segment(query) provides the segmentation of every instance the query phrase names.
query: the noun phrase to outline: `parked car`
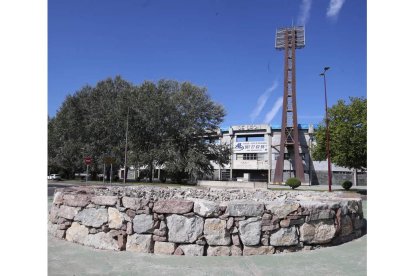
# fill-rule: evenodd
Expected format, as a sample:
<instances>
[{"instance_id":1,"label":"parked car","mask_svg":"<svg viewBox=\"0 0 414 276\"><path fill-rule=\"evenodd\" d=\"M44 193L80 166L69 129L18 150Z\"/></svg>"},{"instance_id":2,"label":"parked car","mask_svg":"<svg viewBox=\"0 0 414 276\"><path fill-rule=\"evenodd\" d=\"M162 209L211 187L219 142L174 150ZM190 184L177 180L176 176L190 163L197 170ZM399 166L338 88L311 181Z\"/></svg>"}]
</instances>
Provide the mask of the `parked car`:
<instances>
[{"instance_id":1,"label":"parked car","mask_svg":"<svg viewBox=\"0 0 414 276\"><path fill-rule=\"evenodd\" d=\"M48 176L48 180L62 180L60 175L58 174L52 174Z\"/></svg>"}]
</instances>

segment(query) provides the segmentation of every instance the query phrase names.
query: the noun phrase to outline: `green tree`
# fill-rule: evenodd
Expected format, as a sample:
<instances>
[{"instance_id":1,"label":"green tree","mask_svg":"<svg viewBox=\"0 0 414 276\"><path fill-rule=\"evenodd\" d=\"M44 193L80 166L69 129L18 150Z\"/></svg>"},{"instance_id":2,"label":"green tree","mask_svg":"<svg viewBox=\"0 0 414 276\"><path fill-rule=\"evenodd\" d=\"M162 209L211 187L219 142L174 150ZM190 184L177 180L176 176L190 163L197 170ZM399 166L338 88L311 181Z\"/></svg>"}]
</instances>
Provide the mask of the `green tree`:
<instances>
[{"instance_id":1,"label":"green tree","mask_svg":"<svg viewBox=\"0 0 414 276\"><path fill-rule=\"evenodd\" d=\"M104 156L110 156L115 157L116 161L115 167L123 167L124 161L126 119L128 113L128 143L127 147L128 165L145 166L151 171L154 166L162 165L172 178L178 181L189 176L196 178L199 174L210 174L213 168L210 161L215 161L221 164L228 160L229 148L225 145L206 144L203 139L207 133L216 131L222 121L225 114L223 107L213 102L208 95L206 89L195 86L187 82L181 83L169 80L162 80L157 83L145 82L139 86L135 86L119 77L99 82L95 87L87 86L74 94L67 97L54 118L48 118L49 167L68 177L73 177L75 172L85 171L82 157L91 156L94 161L90 168L93 175L101 172Z\"/></svg>"},{"instance_id":2,"label":"green tree","mask_svg":"<svg viewBox=\"0 0 414 276\"><path fill-rule=\"evenodd\" d=\"M92 156L93 162L90 168L90 172L94 175L101 171L104 156L110 155L116 158L116 162L115 167L122 164L123 140L125 136L124 125L126 115L127 99L131 89L132 85L118 77L114 79L109 79L99 82L96 87L86 86L72 95L68 95L54 118L49 119L48 130L48 159L49 167L52 168L68 178L73 178L75 173L85 171L85 166L82 159L86 156Z\"/></svg>"},{"instance_id":3,"label":"green tree","mask_svg":"<svg viewBox=\"0 0 414 276\"><path fill-rule=\"evenodd\" d=\"M336 165L353 169L365 170L367 167L367 101L365 98L351 97L348 105L344 100L340 100L328 110L329 121L330 143L331 161ZM313 159L321 161L327 159L326 150L326 126L325 121L319 125L315 134L316 142L316 146L313 151Z\"/></svg>"}]
</instances>

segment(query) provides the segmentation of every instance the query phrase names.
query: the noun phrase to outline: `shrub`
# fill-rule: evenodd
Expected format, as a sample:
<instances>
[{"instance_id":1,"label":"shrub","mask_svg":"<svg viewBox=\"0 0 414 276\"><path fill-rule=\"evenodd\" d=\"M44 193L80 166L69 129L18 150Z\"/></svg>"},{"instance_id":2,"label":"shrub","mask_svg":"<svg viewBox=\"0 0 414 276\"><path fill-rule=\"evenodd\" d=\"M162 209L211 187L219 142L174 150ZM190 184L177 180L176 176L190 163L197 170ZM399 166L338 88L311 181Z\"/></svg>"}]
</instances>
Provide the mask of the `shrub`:
<instances>
[{"instance_id":1,"label":"shrub","mask_svg":"<svg viewBox=\"0 0 414 276\"><path fill-rule=\"evenodd\" d=\"M342 183L342 187L346 190L348 190L352 187L353 183L350 181L345 181Z\"/></svg>"},{"instance_id":2,"label":"shrub","mask_svg":"<svg viewBox=\"0 0 414 276\"><path fill-rule=\"evenodd\" d=\"M298 187L301 186L301 181L297 178L290 178L286 181L286 185L292 187L290 188L294 189Z\"/></svg>"}]
</instances>

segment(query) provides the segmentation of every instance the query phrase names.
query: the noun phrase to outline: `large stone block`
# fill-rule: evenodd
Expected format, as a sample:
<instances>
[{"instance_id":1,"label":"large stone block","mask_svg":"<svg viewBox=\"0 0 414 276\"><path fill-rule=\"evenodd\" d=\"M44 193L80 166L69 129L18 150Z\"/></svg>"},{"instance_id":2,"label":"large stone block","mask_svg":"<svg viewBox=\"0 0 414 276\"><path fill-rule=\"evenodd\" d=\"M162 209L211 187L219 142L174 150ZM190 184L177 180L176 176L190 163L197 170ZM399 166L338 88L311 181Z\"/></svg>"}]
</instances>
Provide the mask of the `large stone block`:
<instances>
[{"instance_id":1,"label":"large stone block","mask_svg":"<svg viewBox=\"0 0 414 276\"><path fill-rule=\"evenodd\" d=\"M80 209L79 207L72 207L63 205L62 204L58 210L57 215L60 217L67 218L65 219L73 220L74 218L78 213Z\"/></svg>"},{"instance_id":2,"label":"large stone block","mask_svg":"<svg viewBox=\"0 0 414 276\"><path fill-rule=\"evenodd\" d=\"M95 196L91 198L92 203L97 204L95 205L113 206L115 205L118 199L118 197L116 196Z\"/></svg>"},{"instance_id":3,"label":"large stone block","mask_svg":"<svg viewBox=\"0 0 414 276\"><path fill-rule=\"evenodd\" d=\"M205 238L207 242L207 244L212 245L229 245L231 241L230 238L230 234L226 226L227 224L225 220L217 219L218 218L214 218L210 219L206 219L204 225L204 230L203 230Z\"/></svg>"},{"instance_id":4,"label":"large stone block","mask_svg":"<svg viewBox=\"0 0 414 276\"><path fill-rule=\"evenodd\" d=\"M321 220L326 219L333 219L335 215L335 213L333 210L329 209L325 209L321 210L313 210L311 211L309 216L306 219L307 223L309 221Z\"/></svg>"},{"instance_id":5,"label":"large stone block","mask_svg":"<svg viewBox=\"0 0 414 276\"><path fill-rule=\"evenodd\" d=\"M144 199L129 197L124 196L123 198L122 196L122 205L126 208L135 210L137 209L141 209L148 204L148 200Z\"/></svg>"},{"instance_id":6,"label":"large stone block","mask_svg":"<svg viewBox=\"0 0 414 276\"><path fill-rule=\"evenodd\" d=\"M83 207L87 206L90 202L90 197L89 195L81 194L67 194L63 196L63 201L65 205L75 207Z\"/></svg>"},{"instance_id":7,"label":"large stone block","mask_svg":"<svg viewBox=\"0 0 414 276\"><path fill-rule=\"evenodd\" d=\"M152 239L152 235L150 234L135 234L127 236L126 251L131 251L141 253L152 253L153 251L154 243Z\"/></svg>"},{"instance_id":8,"label":"large stone block","mask_svg":"<svg viewBox=\"0 0 414 276\"><path fill-rule=\"evenodd\" d=\"M262 203L257 202L253 201L232 201L234 202L229 202L227 209L229 216L260 216L263 214L264 210L264 204Z\"/></svg>"},{"instance_id":9,"label":"large stone block","mask_svg":"<svg viewBox=\"0 0 414 276\"><path fill-rule=\"evenodd\" d=\"M86 227L83 225L81 225L77 222L73 222L70 228L67 229L66 234L66 240L77 243L84 244L89 232L87 227Z\"/></svg>"},{"instance_id":10,"label":"large stone block","mask_svg":"<svg viewBox=\"0 0 414 276\"><path fill-rule=\"evenodd\" d=\"M50 222L48 222L48 232L52 235L58 238L63 239L65 235L65 230L63 230L59 229L59 225L58 224L54 224Z\"/></svg>"},{"instance_id":11,"label":"large stone block","mask_svg":"<svg viewBox=\"0 0 414 276\"><path fill-rule=\"evenodd\" d=\"M109 207L108 210L108 224L109 228L116 229L121 229L124 220L123 218L123 214L120 212L115 208Z\"/></svg>"},{"instance_id":12,"label":"large stone block","mask_svg":"<svg viewBox=\"0 0 414 276\"><path fill-rule=\"evenodd\" d=\"M231 254L230 252L231 256L242 256L243 254L243 253L242 249L240 245L232 245L230 248Z\"/></svg>"},{"instance_id":13,"label":"large stone block","mask_svg":"<svg viewBox=\"0 0 414 276\"><path fill-rule=\"evenodd\" d=\"M140 215L136 215L134 219L133 220L133 226L134 232L139 234L142 233L152 233L153 231L153 216L151 215L142 214Z\"/></svg>"},{"instance_id":14,"label":"large stone block","mask_svg":"<svg viewBox=\"0 0 414 276\"><path fill-rule=\"evenodd\" d=\"M85 245L96 248L96 249L115 250L119 250L119 245L117 240L113 238L113 236L109 233L100 232L96 234L88 234L84 241L84 245Z\"/></svg>"},{"instance_id":15,"label":"large stone block","mask_svg":"<svg viewBox=\"0 0 414 276\"><path fill-rule=\"evenodd\" d=\"M174 252L176 248L176 244L175 243L167 242L160 242L156 241L154 247L154 254L172 255Z\"/></svg>"},{"instance_id":16,"label":"large stone block","mask_svg":"<svg viewBox=\"0 0 414 276\"><path fill-rule=\"evenodd\" d=\"M272 246L244 246L243 251L243 256L258 255L266 255L273 254L275 250L276 249Z\"/></svg>"},{"instance_id":17,"label":"large stone block","mask_svg":"<svg viewBox=\"0 0 414 276\"><path fill-rule=\"evenodd\" d=\"M204 246L195 244L189 244L187 245L180 245L179 248L181 248L184 253L184 255L189 256L203 256L204 254Z\"/></svg>"},{"instance_id":18,"label":"large stone block","mask_svg":"<svg viewBox=\"0 0 414 276\"><path fill-rule=\"evenodd\" d=\"M277 231L270 236L270 244L274 246L288 246L297 245L298 243L298 238L297 231L295 226L293 226L289 228L282 228Z\"/></svg>"},{"instance_id":19,"label":"large stone block","mask_svg":"<svg viewBox=\"0 0 414 276\"><path fill-rule=\"evenodd\" d=\"M153 211L157 213L178 214L183 214L191 212L193 208L194 203L192 201L186 200L180 200L173 199L169 200L160 200L154 203Z\"/></svg>"},{"instance_id":20,"label":"large stone block","mask_svg":"<svg viewBox=\"0 0 414 276\"><path fill-rule=\"evenodd\" d=\"M303 224L299 229L300 235L300 241L304 242L308 244L322 244L330 242L334 236L336 231L333 221L327 220L323 220L321 221L316 221L308 223Z\"/></svg>"},{"instance_id":21,"label":"large stone block","mask_svg":"<svg viewBox=\"0 0 414 276\"><path fill-rule=\"evenodd\" d=\"M63 197L63 193L59 191L56 191L54 195L53 202L53 204L59 205L64 203Z\"/></svg>"},{"instance_id":22,"label":"large stone block","mask_svg":"<svg viewBox=\"0 0 414 276\"><path fill-rule=\"evenodd\" d=\"M207 256L230 256L231 252L231 246L209 246L207 249Z\"/></svg>"},{"instance_id":23,"label":"large stone block","mask_svg":"<svg viewBox=\"0 0 414 276\"><path fill-rule=\"evenodd\" d=\"M255 217L242 221L239 222L239 227L240 237L244 245L256 245L260 243L261 227L261 218Z\"/></svg>"},{"instance_id":24,"label":"large stone block","mask_svg":"<svg viewBox=\"0 0 414 276\"><path fill-rule=\"evenodd\" d=\"M184 216L174 214L167 216L168 238L169 241L177 243L193 243L202 235L203 231L204 221L202 217L196 216L188 218Z\"/></svg>"},{"instance_id":25,"label":"large stone block","mask_svg":"<svg viewBox=\"0 0 414 276\"><path fill-rule=\"evenodd\" d=\"M281 219L285 218L286 217L291 213L296 211L300 207L299 203L295 202L289 202L281 201L283 202L278 202L270 203L266 205L266 209L270 211L276 218Z\"/></svg>"},{"instance_id":26,"label":"large stone block","mask_svg":"<svg viewBox=\"0 0 414 276\"><path fill-rule=\"evenodd\" d=\"M77 221L81 221L81 225L82 224L86 226L91 226L97 228L102 226L103 224L108 222L108 213L107 209L100 209L88 208L81 211L75 216L74 220Z\"/></svg>"},{"instance_id":27,"label":"large stone block","mask_svg":"<svg viewBox=\"0 0 414 276\"><path fill-rule=\"evenodd\" d=\"M350 216L346 215L341 218L341 228L340 235L342 236L346 236L352 233L353 229L352 218L351 220Z\"/></svg>"},{"instance_id":28,"label":"large stone block","mask_svg":"<svg viewBox=\"0 0 414 276\"><path fill-rule=\"evenodd\" d=\"M53 223L57 223L59 218L58 211L59 213L59 207L56 205L52 205L52 206L49 213L49 221Z\"/></svg>"},{"instance_id":29,"label":"large stone block","mask_svg":"<svg viewBox=\"0 0 414 276\"><path fill-rule=\"evenodd\" d=\"M194 203L194 213L195 213L203 217L213 217L218 215L219 211L219 204L216 203L211 201L199 199L191 199Z\"/></svg>"}]
</instances>

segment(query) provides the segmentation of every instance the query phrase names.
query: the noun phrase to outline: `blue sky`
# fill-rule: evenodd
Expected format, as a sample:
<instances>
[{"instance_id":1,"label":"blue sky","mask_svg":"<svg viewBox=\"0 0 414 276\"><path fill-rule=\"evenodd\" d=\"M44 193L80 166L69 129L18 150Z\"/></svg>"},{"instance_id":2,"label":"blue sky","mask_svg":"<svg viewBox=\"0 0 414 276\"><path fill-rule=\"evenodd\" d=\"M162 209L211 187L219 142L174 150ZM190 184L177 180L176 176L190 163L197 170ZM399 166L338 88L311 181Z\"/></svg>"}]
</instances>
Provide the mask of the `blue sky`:
<instances>
[{"instance_id":1,"label":"blue sky","mask_svg":"<svg viewBox=\"0 0 414 276\"><path fill-rule=\"evenodd\" d=\"M138 1L93 0L48 1L48 115L54 116L67 95L72 94L87 84L94 85L101 80L119 75L135 84L148 80L156 81L164 78L191 82L197 85L206 87L213 100L222 104L228 113L222 126L256 123L281 124L281 98L283 94L283 52L274 50L274 37L276 28L298 24L306 24L306 47L297 51L297 90L298 122L304 124L322 122L324 111L323 79L319 75L325 66L331 67L327 74L328 103L329 107L340 99L347 99L351 96L366 96L366 0L320 0L228 1L144 0Z\"/></svg>"}]
</instances>

